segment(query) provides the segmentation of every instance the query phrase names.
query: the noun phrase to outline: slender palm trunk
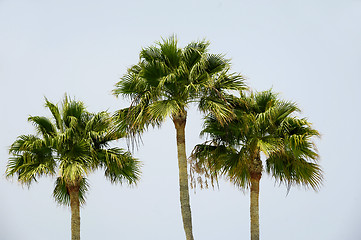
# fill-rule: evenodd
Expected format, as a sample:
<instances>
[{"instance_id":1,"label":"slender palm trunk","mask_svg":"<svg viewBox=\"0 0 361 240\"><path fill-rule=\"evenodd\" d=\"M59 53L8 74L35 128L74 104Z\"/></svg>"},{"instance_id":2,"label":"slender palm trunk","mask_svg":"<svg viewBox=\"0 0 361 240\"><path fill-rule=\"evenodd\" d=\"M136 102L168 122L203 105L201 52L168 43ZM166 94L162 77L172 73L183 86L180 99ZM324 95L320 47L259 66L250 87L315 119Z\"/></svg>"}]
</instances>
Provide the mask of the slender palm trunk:
<instances>
[{"instance_id":1,"label":"slender palm trunk","mask_svg":"<svg viewBox=\"0 0 361 240\"><path fill-rule=\"evenodd\" d=\"M173 121L175 125L176 131L177 146L178 158L179 174L180 196L181 210L183 222L184 229L186 236L186 240L193 240L192 225L192 220L190 204L188 184L187 160L186 154L185 137L186 114L181 114L173 117Z\"/></svg>"},{"instance_id":2,"label":"slender palm trunk","mask_svg":"<svg viewBox=\"0 0 361 240\"><path fill-rule=\"evenodd\" d=\"M77 186L70 186L72 187L68 187L68 189L70 197L71 217L71 240L80 240L80 212L79 193L79 187Z\"/></svg>"},{"instance_id":3,"label":"slender palm trunk","mask_svg":"<svg viewBox=\"0 0 361 240\"><path fill-rule=\"evenodd\" d=\"M259 185L261 177L261 173L254 173L252 174L251 175L251 181L250 202L250 211L251 227L250 225L251 233L251 240L259 240Z\"/></svg>"}]
</instances>

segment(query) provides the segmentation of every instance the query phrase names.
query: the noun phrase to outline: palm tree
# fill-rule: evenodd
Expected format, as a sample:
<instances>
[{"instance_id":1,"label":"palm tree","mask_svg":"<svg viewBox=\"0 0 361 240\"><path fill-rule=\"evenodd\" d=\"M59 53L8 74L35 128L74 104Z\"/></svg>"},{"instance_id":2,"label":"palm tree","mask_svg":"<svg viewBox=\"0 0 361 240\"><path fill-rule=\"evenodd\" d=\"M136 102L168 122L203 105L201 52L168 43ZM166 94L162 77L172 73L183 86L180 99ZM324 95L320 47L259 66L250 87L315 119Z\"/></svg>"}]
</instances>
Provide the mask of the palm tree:
<instances>
[{"instance_id":1,"label":"palm tree","mask_svg":"<svg viewBox=\"0 0 361 240\"><path fill-rule=\"evenodd\" d=\"M208 54L209 42L203 41L192 42L182 49L178 47L176 38L172 36L157 43L157 45L142 49L140 53L140 61L128 69L126 73L117 84L113 92L116 96L121 95L130 99L131 103L130 107L117 112L117 116L120 117L119 128L124 129L134 137L138 136L150 127L159 127L169 115L172 120L176 130L176 136L178 157L181 210L184 228L187 240L193 240L191 212L189 198L187 163L185 140L185 129L187 117L187 110L192 103L198 104L198 109L202 112L212 112L222 122L226 122L232 112L225 102L227 98L227 91L234 90L240 90L244 88L243 78L239 75L229 73L229 61L219 54Z\"/></svg>"},{"instance_id":2,"label":"palm tree","mask_svg":"<svg viewBox=\"0 0 361 240\"><path fill-rule=\"evenodd\" d=\"M53 119L37 116L32 116L27 119L33 123L37 131L37 135L21 135L11 146L9 151L12 156L9 160L6 171L7 177L17 176L19 182L30 186L39 177L44 175L53 176L57 175L53 196L59 204L70 206L71 210L71 230L72 240L80 240L80 206L85 203L85 194L88 190L89 186L87 179L88 174L98 169L103 169L106 177L113 183L122 183L135 184L140 177L139 162L128 153L117 147L110 147L109 142L121 138L123 134L115 131L110 115L106 112L94 113L87 112L82 102L69 99L66 95L60 108L46 99L46 106L52 114Z\"/></svg>"},{"instance_id":3,"label":"palm tree","mask_svg":"<svg viewBox=\"0 0 361 240\"><path fill-rule=\"evenodd\" d=\"M259 184L264 168L261 156L265 156L266 172L278 181L287 185L288 189L293 185L301 185L318 190L322 180L322 170L317 163L318 155L312 139L320 135L306 119L297 117L295 113L300 111L295 103L279 100L276 95L270 91L266 91L258 93L243 94L231 101L234 108L235 118L224 126L211 114L207 117L201 134L210 136L210 140L196 146L191 155L192 167L192 173L198 173L200 178L204 173L208 179L215 180L222 175L242 189L250 188L250 208L251 230L251 240L259 240ZM202 182L202 178L197 179Z\"/></svg>"}]
</instances>

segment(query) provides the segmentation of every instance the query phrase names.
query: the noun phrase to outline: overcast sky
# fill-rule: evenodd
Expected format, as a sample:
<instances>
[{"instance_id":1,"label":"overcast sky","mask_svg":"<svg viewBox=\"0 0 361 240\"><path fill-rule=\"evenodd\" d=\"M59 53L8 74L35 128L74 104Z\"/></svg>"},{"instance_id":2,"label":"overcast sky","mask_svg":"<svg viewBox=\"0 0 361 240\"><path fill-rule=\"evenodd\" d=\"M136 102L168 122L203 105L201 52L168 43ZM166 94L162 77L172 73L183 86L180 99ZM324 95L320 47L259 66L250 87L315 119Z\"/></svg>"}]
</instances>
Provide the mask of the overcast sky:
<instances>
[{"instance_id":1,"label":"overcast sky","mask_svg":"<svg viewBox=\"0 0 361 240\"><path fill-rule=\"evenodd\" d=\"M1 104L0 133L0 240L59 240L70 239L70 210L57 205L51 196L55 179L43 178L29 189L20 186L15 180L9 181L4 176L9 147L18 135L34 133L33 126L26 121L29 115L49 115L44 106L44 96L54 102L59 102L66 93L85 103L89 111L95 112L107 109L111 112L128 105L126 101L110 95L114 85L130 66L137 62L140 49L175 33L182 47L191 41L205 38L211 42L210 49L212 53L223 53L232 60L232 71L239 72L245 76L249 85L257 91L272 89L285 99L296 101L303 111L301 117L307 117L323 135L317 143L325 176L324 184L318 193L296 187L286 196L287 188L276 183L264 173L260 188L260 231L262 240L340 240L353 240L361 238L361 188L360 129L361 25L361 0L280 1L276 0L185 0L181 1L159 0L148 1L84 0L0 0L0 100ZM141 183L135 188L111 184L105 180L101 172L96 172L89 177L91 185L86 206L81 209L81 237L86 240L107 239L141 240L145 239L166 240L185 240L181 219L178 191L178 172L174 126L168 120L161 128L149 131L143 138L144 144L133 154L144 163ZM190 195L195 240L249 239L249 192L244 193L223 180L219 190L198 190ZM190 153L195 144L200 143L201 115L190 108L186 134L187 152ZM126 148L126 143L120 140L119 145Z\"/></svg>"}]
</instances>

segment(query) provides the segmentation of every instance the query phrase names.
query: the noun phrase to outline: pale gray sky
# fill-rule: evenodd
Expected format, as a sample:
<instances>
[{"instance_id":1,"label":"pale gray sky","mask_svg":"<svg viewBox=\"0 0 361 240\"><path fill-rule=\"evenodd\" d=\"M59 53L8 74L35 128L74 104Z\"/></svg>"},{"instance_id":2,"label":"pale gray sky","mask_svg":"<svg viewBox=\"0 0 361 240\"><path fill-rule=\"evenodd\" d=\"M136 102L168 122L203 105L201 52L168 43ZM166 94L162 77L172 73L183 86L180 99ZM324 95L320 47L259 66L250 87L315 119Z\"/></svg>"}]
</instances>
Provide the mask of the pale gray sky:
<instances>
[{"instance_id":1,"label":"pale gray sky","mask_svg":"<svg viewBox=\"0 0 361 240\"><path fill-rule=\"evenodd\" d=\"M180 47L193 40L207 38L211 43L210 49L214 53L223 53L232 60L233 70L246 76L249 84L257 90L273 89L284 98L298 102L304 114L323 135L318 145L325 176L324 185L318 193L295 187L286 197L286 187L277 185L265 173L261 183L260 204L261 240L302 240L306 239L339 240L361 239L361 161L359 154L361 130L358 126L361 118L360 108L361 46L361 0L330 1L230 0L139 1L41 0L0 0L0 100L1 104L0 133L0 239L59 240L70 239L70 210L57 206L51 196L54 179L44 178L28 189L5 179L4 173L8 155L8 147L18 135L34 133L33 126L26 121L29 115L48 115L44 107L44 96L55 102L60 101L65 92L85 102L89 111L114 110L127 106L127 102L112 96L110 92L129 66L137 62L140 49L172 34L178 35ZM172 123L168 120L160 130L153 130L144 135L144 145L134 154L144 163L142 181L136 188L109 184L99 172L90 177L91 186L86 206L81 211L81 239L122 239L126 240L163 239L184 240L179 204L175 133ZM195 240L239 239L249 239L249 193L244 194L227 182L222 182L219 190L203 190L191 195ZM191 151L194 145L202 141L198 136L201 125L201 116L194 110L190 110L187 128L187 152ZM125 148L125 142L118 142Z\"/></svg>"}]
</instances>

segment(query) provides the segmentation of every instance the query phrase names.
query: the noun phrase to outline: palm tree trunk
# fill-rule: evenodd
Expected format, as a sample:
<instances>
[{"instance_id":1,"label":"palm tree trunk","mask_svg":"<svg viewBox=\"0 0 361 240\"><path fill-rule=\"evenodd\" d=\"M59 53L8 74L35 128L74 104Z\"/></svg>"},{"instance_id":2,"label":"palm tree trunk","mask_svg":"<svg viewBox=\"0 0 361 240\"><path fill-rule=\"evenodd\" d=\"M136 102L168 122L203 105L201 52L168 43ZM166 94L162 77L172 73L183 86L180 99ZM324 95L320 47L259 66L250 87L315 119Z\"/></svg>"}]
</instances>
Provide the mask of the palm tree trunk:
<instances>
[{"instance_id":1,"label":"palm tree trunk","mask_svg":"<svg viewBox=\"0 0 361 240\"><path fill-rule=\"evenodd\" d=\"M184 229L186 236L186 240L193 240L192 225L192 220L190 204L188 184L187 160L186 154L185 137L186 114L181 114L172 117L175 125L176 131L177 148L178 156L179 175L180 195L181 210L183 222Z\"/></svg>"},{"instance_id":2,"label":"palm tree trunk","mask_svg":"<svg viewBox=\"0 0 361 240\"><path fill-rule=\"evenodd\" d=\"M254 173L252 174L251 175L251 182L250 203L250 211L251 227L250 225L251 233L251 240L259 240L259 184L261 177L261 173Z\"/></svg>"},{"instance_id":3,"label":"palm tree trunk","mask_svg":"<svg viewBox=\"0 0 361 240\"><path fill-rule=\"evenodd\" d=\"M70 186L72 187L68 187L68 189L70 197L71 217L71 240L80 240L80 212L79 193L79 187L77 186Z\"/></svg>"}]
</instances>

